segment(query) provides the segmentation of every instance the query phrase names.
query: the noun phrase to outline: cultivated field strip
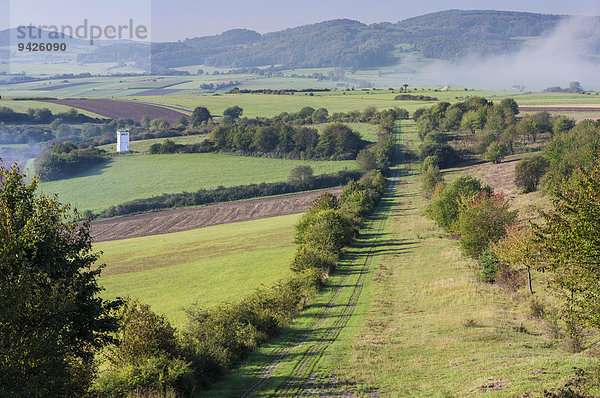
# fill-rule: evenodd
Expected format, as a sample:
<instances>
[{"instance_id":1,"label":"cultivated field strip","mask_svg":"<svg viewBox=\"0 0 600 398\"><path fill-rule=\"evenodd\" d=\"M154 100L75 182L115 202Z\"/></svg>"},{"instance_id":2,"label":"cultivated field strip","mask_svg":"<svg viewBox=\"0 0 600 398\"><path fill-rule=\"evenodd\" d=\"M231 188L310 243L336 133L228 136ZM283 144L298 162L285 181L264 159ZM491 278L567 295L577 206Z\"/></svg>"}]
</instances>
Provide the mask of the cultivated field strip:
<instances>
[{"instance_id":1,"label":"cultivated field strip","mask_svg":"<svg viewBox=\"0 0 600 398\"><path fill-rule=\"evenodd\" d=\"M100 242L179 232L217 225L240 222L300 213L306 211L314 199L326 192L339 196L342 188L334 187L329 189L231 202L189 208L173 209L121 217L113 219L96 221L91 224L91 233L95 242Z\"/></svg>"},{"instance_id":2,"label":"cultivated field strip","mask_svg":"<svg viewBox=\"0 0 600 398\"><path fill-rule=\"evenodd\" d=\"M260 390L263 385L269 381L279 365L288 360L293 350L300 348L309 340L314 339L316 342L304 350L289 376L276 390L276 396L301 396L308 392L308 384L311 379L312 373L316 365L326 350L337 338L350 319L358 301L373 258L374 249L383 232L391 205L384 203L389 200L389 195L397 188L399 173L399 168L397 168L395 174L390 180L378 212L377 219L373 221L372 229L376 240L371 242L368 253L361 252L357 253L344 276L320 316L307 327L307 331L291 344L275 351L273 360L255 373L257 379L245 389L240 397L249 397ZM338 301L344 292L350 288L346 284L353 270L361 262L358 279L352 288L352 292L347 302L342 304L343 310L338 315L332 315L334 309L339 305ZM331 316L335 317L333 324L323 331L319 329ZM399 134L399 124L397 123L395 132Z\"/></svg>"}]
</instances>

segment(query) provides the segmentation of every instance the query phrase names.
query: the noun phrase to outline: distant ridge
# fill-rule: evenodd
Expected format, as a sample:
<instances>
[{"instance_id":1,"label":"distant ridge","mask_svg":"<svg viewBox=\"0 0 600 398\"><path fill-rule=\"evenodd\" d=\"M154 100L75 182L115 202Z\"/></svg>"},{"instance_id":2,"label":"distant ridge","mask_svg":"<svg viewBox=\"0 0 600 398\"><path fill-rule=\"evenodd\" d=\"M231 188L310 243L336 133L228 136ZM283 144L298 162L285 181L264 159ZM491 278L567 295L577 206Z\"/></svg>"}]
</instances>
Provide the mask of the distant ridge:
<instances>
[{"instance_id":1,"label":"distant ridge","mask_svg":"<svg viewBox=\"0 0 600 398\"><path fill-rule=\"evenodd\" d=\"M385 22L367 25L355 20L339 19L291 28L263 35L247 29L234 29L218 35L193 38L178 42L152 43L152 60L154 65L168 68L201 64L219 67L246 68L273 65L281 65L288 68L319 67L378 67L398 63L398 52L417 51L427 57L454 61L467 54L485 54L519 50L524 40L514 40L518 37L540 36L551 30L566 16L506 11L482 10L458 10L454 9L427 14L394 23ZM123 54L127 54L120 45L105 47L86 55L81 55L80 62L104 62L108 59L124 61L135 61L135 59L122 59Z\"/></svg>"}]
</instances>

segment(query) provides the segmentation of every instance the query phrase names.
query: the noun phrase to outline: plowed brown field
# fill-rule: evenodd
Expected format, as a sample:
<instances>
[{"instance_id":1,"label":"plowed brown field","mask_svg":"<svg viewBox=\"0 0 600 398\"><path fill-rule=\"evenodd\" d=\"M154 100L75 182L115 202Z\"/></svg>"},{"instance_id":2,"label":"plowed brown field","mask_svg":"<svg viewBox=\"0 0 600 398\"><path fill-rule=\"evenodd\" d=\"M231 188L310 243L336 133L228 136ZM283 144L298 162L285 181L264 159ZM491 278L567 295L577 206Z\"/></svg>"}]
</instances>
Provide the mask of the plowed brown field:
<instances>
[{"instance_id":1,"label":"plowed brown field","mask_svg":"<svg viewBox=\"0 0 600 398\"><path fill-rule=\"evenodd\" d=\"M165 108L158 106L130 101L124 101L104 99L61 99L59 100L46 100L50 102L88 111L110 118L130 119L139 122L144 115L148 115L151 120L156 119L163 119L174 125L181 116L188 116L183 113L178 112L174 110Z\"/></svg>"},{"instance_id":2,"label":"plowed brown field","mask_svg":"<svg viewBox=\"0 0 600 398\"><path fill-rule=\"evenodd\" d=\"M328 192L337 196L341 193L342 187L290 195L256 199L192 208L177 209L122 217L108 220L93 222L91 226L91 232L95 242L115 240L177 232L215 225L245 221L298 213L306 211L313 200L324 192Z\"/></svg>"}]
</instances>

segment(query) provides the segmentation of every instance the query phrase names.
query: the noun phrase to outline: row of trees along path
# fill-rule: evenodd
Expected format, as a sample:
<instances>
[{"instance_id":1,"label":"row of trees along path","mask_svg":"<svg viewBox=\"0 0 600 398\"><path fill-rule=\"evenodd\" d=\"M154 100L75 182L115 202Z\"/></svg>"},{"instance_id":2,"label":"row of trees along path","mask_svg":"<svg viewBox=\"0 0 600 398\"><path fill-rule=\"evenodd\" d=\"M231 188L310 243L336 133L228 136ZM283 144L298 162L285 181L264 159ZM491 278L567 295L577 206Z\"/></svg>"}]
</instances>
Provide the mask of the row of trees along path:
<instances>
[{"instance_id":1,"label":"row of trees along path","mask_svg":"<svg viewBox=\"0 0 600 398\"><path fill-rule=\"evenodd\" d=\"M367 227L362 230L359 238L346 255L346 260L337 268L335 277L330 280L330 286L324 291L329 292L328 301L316 312L312 313L312 319L307 325L297 326L295 333L289 342L274 346L268 354L269 359L254 368L252 374L248 375L249 381L240 396L247 397L258 395L262 392L275 390L277 396L305 396L314 378L313 371L326 350L337 338L350 319L358 302L365 281L368 276L378 243L384 236L384 228L395 202L394 193L397 187L400 172L401 156L400 144L397 143L395 160L387 188L383 198L374 214L371 218ZM399 121L395 125L395 135L398 140L401 135Z\"/></svg>"}]
</instances>

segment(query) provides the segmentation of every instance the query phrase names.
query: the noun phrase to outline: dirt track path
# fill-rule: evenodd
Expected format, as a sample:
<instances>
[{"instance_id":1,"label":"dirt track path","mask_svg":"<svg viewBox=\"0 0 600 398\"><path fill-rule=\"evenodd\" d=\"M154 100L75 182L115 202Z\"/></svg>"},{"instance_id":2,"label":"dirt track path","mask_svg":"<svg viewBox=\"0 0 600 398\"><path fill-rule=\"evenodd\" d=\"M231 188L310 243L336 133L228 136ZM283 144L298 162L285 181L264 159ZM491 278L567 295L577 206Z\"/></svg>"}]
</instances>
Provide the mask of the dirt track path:
<instances>
[{"instance_id":1,"label":"dirt track path","mask_svg":"<svg viewBox=\"0 0 600 398\"><path fill-rule=\"evenodd\" d=\"M299 213L304 212L315 198L325 192L331 193L337 196L343 189L338 187L323 190L280 196L247 200L199 207L178 209L121 217L113 219L94 222L91 225L91 232L94 242L117 240L177 232L217 225Z\"/></svg>"}]
</instances>

